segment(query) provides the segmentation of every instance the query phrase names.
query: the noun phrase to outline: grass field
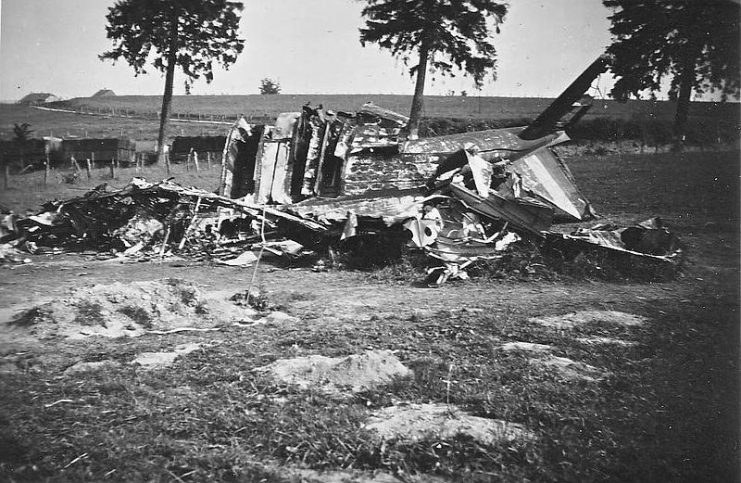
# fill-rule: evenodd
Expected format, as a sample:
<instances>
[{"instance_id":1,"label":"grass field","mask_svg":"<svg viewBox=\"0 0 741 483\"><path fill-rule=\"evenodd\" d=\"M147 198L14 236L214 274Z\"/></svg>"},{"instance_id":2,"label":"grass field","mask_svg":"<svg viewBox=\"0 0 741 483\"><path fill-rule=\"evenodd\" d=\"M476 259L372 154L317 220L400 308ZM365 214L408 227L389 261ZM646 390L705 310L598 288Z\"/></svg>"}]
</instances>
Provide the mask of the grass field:
<instances>
[{"instance_id":1,"label":"grass field","mask_svg":"<svg viewBox=\"0 0 741 483\"><path fill-rule=\"evenodd\" d=\"M404 114L408 114L411 104L411 96L390 95L228 95L224 96L174 96L173 101L173 112L185 114L220 115L234 116L240 114L250 116L274 118L281 112L297 111L308 102L315 106L322 104L325 108L340 111L354 112L365 102L370 102ZM470 97L452 96L426 96L423 117L494 119L510 119L535 118L554 100L546 98ZM641 101L633 100L622 104L611 100L595 100L595 104L586 117L603 117L618 118L649 117L659 119L673 119L675 104L667 101ZM159 112L161 105L161 96L117 96L102 98L77 98L61 102L61 106L85 106L107 109L132 110L142 112ZM727 119L738 118L738 103L692 103L692 114L697 117Z\"/></svg>"},{"instance_id":2,"label":"grass field","mask_svg":"<svg viewBox=\"0 0 741 483\"><path fill-rule=\"evenodd\" d=\"M127 137L137 141L149 141L156 140L160 122L153 120L112 116L98 116L41 110L13 104L0 104L0 139L9 140L13 139L13 130L14 124L29 123L33 132L32 137L39 138L46 136L53 136L67 138L94 138ZM170 136L226 135L229 125L216 125L202 123L174 122L170 125Z\"/></svg>"},{"instance_id":3,"label":"grass field","mask_svg":"<svg viewBox=\"0 0 741 483\"><path fill-rule=\"evenodd\" d=\"M269 306L289 313L298 320L226 327L217 332L146 335L135 338L42 339L20 344L0 343L0 478L9 481L183 481L299 482L370 481L624 481L738 481L739 421L739 152L645 155L582 156L568 162L582 191L609 223L625 224L659 214L682 240L687 256L681 276L670 282L646 283L558 274L541 278L523 273L506 277L485 276L435 289L418 288L403 266L367 272L334 270L322 273L278 262L265 262L257 276ZM123 264L80 255L56 256L34 256L31 264L2 269L0 312L6 315L50 297L68 297L72 291L94 284L170 278L189 279L204 290L244 291L253 271L185 261ZM430 402L457 406L476 416L514 421L534 432L534 440L482 445L466 437L375 443L363 426L370 412L393 405ZM392 350L415 376L344 399L268 380L253 369L280 359L319 354L332 357L359 353L370 348ZM600 379L573 379L535 362L530 352L501 350L508 341L547 344L554 355L599 369ZM606 319L568 330L539 325L531 319L587 310L645 316L645 323L627 327ZM166 368L149 370L131 362L142 352L167 351L182 343L202 343L202 347ZM86 372L63 372L75 363L109 361L114 364ZM22 175L12 181L24 193L39 185L35 175ZM584 340L612 340L616 343L588 343Z\"/></svg>"}]
</instances>

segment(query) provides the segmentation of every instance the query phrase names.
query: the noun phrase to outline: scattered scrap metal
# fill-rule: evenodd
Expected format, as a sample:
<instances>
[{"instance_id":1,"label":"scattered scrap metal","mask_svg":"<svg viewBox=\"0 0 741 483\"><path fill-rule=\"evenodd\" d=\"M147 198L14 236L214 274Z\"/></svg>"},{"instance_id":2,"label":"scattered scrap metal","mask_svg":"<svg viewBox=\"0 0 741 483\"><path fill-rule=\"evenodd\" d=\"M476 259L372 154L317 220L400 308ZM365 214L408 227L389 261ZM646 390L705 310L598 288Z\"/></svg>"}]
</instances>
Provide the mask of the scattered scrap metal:
<instances>
[{"instance_id":1,"label":"scattered scrap metal","mask_svg":"<svg viewBox=\"0 0 741 483\"><path fill-rule=\"evenodd\" d=\"M273 126L251 125L241 118L228 133L224 146L219 193L181 186L170 181L151 184L138 177L122 190L108 191L103 185L76 199L48 203L40 214L21 219L11 219L1 239L27 251L94 248L116 251L123 256L160 256L176 252L219 260L257 246L280 252L297 252L296 244L271 245L269 241L292 240L308 249L329 251L341 247L362 251L369 240L382 240L385 247L411 246L438 261L430 270L430 282L437 286L452 277L466 278L465 268L478 261L501 258L509 246L525 238L571 254L588 246L671 264L679 254L676 239L657 221L621 230L603 226L567 235L549 231L554 221L586 221L595 215L554 146L569 140L564 130L583 115L590 103L583 95L596 75L604 70L604 59L598 59L529 126L500 129L412 140L406 135L407 117L368 103L355 113L335 112L306 105L301 112L280 114ZM237 264L251 262L245 254Z\"/></svg>"}]
</instances>

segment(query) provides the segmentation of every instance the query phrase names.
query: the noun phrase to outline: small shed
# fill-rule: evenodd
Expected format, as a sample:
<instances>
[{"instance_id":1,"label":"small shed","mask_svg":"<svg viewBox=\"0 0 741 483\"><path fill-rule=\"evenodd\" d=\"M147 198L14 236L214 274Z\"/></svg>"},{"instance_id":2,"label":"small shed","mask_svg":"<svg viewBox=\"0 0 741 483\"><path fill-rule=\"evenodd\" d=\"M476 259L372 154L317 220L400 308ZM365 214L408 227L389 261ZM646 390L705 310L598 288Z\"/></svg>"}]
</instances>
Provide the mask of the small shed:
<instances>
[{"instance_id":1,"label":"small shed","mask_svg":"<svg viewBox=\"0 0 741 483\"><path fill-rule=\"evenodd\" d=\"M35 168L43 167L48 158L52 166L57 166L63 164L62 145L62 139L53 137L45 137L42 139L32 138L22 143L15 141L8 141L0 140L0 157L2 157L3 162L9 165L21 168L32 166Z\"/></svg>"},{"instance_id":2,"label":"small shed","mask_svg":"<svg viewBox=\"0 0 741 483\"><path fill-rule=\"evenodd\" d=\"M198 154L199 159L202 160L209 156L214 160L219 160L224 148L225 140L225 136L177 136L174 140L170 149L170 158L171 162L185 162L191 149Z\"/></svg>"},{"instance_id":3,"label":"small shed","mask_svg":"<svg viewBox=\"0 0 741 483\"><path fill-rule=\"evenodd\" d=\"M115 92L109 89L101 89L91 96L91 98L112 97L116 96Z\"/></svg>"},{"instance_id":4,"label":"small shed","mask_svg":"<svg viewBox=\"0 0 741 483\"><path fill-rule=\"evenodd\" d=\"M44 104L47 103L59 101L62 99L54 94L48 93L30 93L17 102L18 104L31 106Z\"/></svg>"},{"instance_id":5,"label":"small shed","mask_svg":"<svg viewBox=\"0 0 741 483\"><path fill-rule=\"evenodd\" d=\"M77 160L91 159L91 161L100 162L109 162L115 160L121 162L133 162L135 157L136 143L129 138L86 138L84 139L65 139L62 144L65 159L69 159L73 157Z\"/></svg>"}]
</instances>

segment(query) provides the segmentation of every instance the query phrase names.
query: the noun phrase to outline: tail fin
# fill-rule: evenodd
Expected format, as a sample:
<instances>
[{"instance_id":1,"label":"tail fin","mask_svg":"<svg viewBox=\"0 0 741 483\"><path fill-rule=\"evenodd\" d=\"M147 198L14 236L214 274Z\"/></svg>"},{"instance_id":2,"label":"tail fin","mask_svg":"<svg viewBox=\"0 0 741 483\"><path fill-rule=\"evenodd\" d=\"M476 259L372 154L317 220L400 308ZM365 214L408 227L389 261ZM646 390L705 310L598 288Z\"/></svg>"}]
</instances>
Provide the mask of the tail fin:
<instances>
[{"instance_id":1,"label":"tail fin","mask_svg":"<svg viewBox=\"0 0 741 483\"><path fill-rule=\"evenodd\" d=\"M600 74L606 71L609 59L608 55L602 55L589 66L541 115L519 134L520 139L529 140L536 139L551 132L559 127L559 121L575 107L579 108L567 122L571 125L584 115L589 105L580 102L576 107L574 103L580 100L589 88L593 80Z\"/></svg>"}]
</instances>

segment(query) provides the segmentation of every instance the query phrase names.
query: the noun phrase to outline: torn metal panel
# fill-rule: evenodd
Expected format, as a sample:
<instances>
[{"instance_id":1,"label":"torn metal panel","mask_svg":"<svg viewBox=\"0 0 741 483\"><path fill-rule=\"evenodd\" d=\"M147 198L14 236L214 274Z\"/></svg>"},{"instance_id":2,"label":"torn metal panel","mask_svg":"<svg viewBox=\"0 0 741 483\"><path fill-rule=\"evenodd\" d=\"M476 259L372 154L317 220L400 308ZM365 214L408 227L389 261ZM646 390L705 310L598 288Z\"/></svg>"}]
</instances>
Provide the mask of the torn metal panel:
<instances>
[{"instance_id":1,"label":"torn metal panel","mask_svg":"<svg viewBox=\"0 0 741 483\"><path fill-rule=\"evenodd\" d=\"M564 162L549 148L541 148L526 156L516 160L507 168L521 176L523 188L532 195L553 206L556 211L556 215L581 221L592 217L593 213L589 203L578 189L570 172Z\"/></svg>"},{"instance_id":2,"label":"torn metal panel","mask_svg":"<svg viewBox=\"0 0 741 483\"><path fill-rule=\"evenodd\" d=\"M492 190L488 198L483 198L476 193L456 183L452 183L448 186L454 197L459 199L472 210L487 217L510 222L513 226L530 233L541 236L541 232L547 230L552 224L553 211L549 206L534 200L519 199L515 200L509 200Z\"/></svg>"},{"instance_id":3,"label":"torn metal panel","mask_svg":"<svg viewBox=\"0 0 741 483\"><path fill-rule=\"evenodd\" d=\"M563 138L560 132L552 133L535 140L523 140L518 135L525 127L514 127L457 134L405 141L400 147L400 153L405 154L415 154L433 156L449 155L468 146L476 146L480 153L481 157L488 161L499 161L503 159L513 160L525 155L536 149L550 145L555 141Z\"/></svg>"},{"instance_id":4,"label":"torn metal panel","mask_svg":"<svg viewBox=\"0 0 741 483\"><path fill-rule=\"evenodd\" d=\"M337 222L343 222L348 219L348 212L360 217L382 219L389 225L415 216L421 211L421 203L426 199L415 190L402 190L385 193L380 193L376 195L366 194L358 196L347 196L331 199L314 198L285 207L285 209L296 214L305 219L315 219L330 223Z\"/></svg>"},{"instance_id":5,"label":"torn metal panel","mask_svg":"<svg viewBox=\"0 0 741 483\"><path fill-rule=\"evenodd\" d=\"M244 195L243 191L251 192L254 188L254 159L262 128L257 129L260 133L255 133L255 126L248 124L244 117L240 117L227 134L222 155L222 164L218 194L234 198L240 197ZM245 178L249 179L248 183Z\"/></svg>"},{"instance_id":6,"label":"torn metal panel","mask_svg":"<svg viewBox=\"0 0 741 483\"><path fill-rule=\"evenodd\" d=\"M371 102L366 102L358 112L358 116L367 118L370 117L370 122L374 122L387 128L398 129L402 129L408 125L409 118L393 111L378 106ZM369 122L368 120L361 120L361 122Z\"/></svg>"},{"instance_id":7,"label":"torn metal panel","mask_svg":"<svg viewBox=\"0 0 741 483\"><path fill-rule=\"evenodd\" d=\"M664 227L658 217L645 221L633 227L619 228L609 225L598 225L590 229L579 229L570 234L548 232L546 241L551 245L569 249L568 243L577 244L576 247L597 247L620 253L647 258L664 262L674 262L679 258L682 252L678 238Z\"/></svg>"}]
</instances>

